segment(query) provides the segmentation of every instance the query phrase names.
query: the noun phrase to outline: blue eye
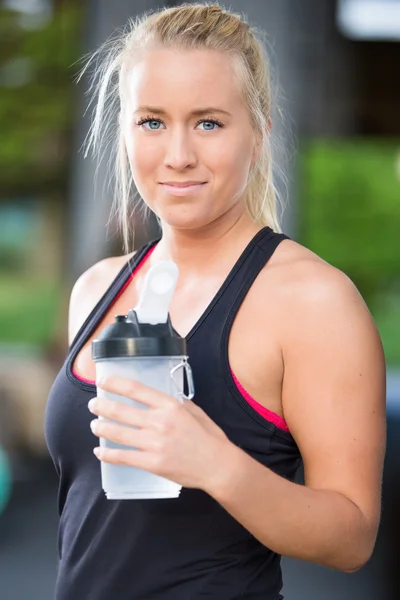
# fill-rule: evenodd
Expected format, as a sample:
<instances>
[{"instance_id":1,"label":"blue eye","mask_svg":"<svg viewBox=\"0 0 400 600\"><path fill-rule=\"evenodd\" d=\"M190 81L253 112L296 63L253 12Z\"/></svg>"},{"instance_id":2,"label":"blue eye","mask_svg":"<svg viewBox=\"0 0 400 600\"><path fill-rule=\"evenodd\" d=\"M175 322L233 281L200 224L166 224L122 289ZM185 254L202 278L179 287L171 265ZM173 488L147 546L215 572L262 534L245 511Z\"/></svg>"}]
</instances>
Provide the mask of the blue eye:
<instances>
[{"instance_id":1,"label":"blue eye","mask_svg":"<svg viewBox=\"0 0 400 600\"><path fill-rule=\"evenodd\" d=\"M205 123L214 125L218 125L220 124L213 120L203 120L198 123L199 124ZM211 128L213 129L205 129L205 131L214 131L215 128Z\"/></svg>"},{"instance_id":2,"label":"blue eye","mask_svg":"<svg viewBox=\"0 0 400 600\"><path fill-rule=\"evenodd\" d=\"M148 116L139 121L136 125L141 126L147 123L155 124L159 125L165 123L160 119L154 117ZM218 126L218 128L222 128L225 126L221 122L215 119L207 118L209 119L200 119L196 124L196 128L200 124L204 123ZM203 131L215 131L216 127L203 129ZM150 126L149 130L156 131L160 129L159 127L154 128Z\"/></svg>"},{"instance_id":3,"label":"blue eye","mask_svg":"<svg viewBox=\"0 0 400 600\"><path fill-rule=\"evenodd\" d=\"M154 124L154 123L158 124L162 123L162 121L158 119L156 119L144 118L137 123L138 126L144 125L146 123L150 123ZM154 128L149 128L152 130L158 130L158 128L152 129Z\"/></svg>"}]
</instances>

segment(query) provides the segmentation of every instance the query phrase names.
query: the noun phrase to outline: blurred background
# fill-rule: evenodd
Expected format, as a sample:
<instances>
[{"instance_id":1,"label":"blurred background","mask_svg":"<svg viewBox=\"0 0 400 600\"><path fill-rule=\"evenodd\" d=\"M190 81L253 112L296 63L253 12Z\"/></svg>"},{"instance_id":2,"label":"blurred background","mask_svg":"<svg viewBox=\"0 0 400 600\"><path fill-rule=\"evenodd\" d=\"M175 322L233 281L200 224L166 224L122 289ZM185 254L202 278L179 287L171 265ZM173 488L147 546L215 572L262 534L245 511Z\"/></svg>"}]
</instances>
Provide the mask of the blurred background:
<instances>
[{"instance_id":1,"label":"blurred background","mask_svg":"<svg viewBox=\"0 0 400 600\"><path fill-rule=\"evenodd\" d=\"M83 271L103 257L122 254L121 239L107 223L112 199L100 171L95 184L95 162L83 158L81 147L89 126L86 92L88 81L75 82L81 56L97 47L129 18L152 8L180 3L131 0L0 0L0 491L0 596L1 600L51 600L57 567L57 478L44 442L43 416L49 390L66 356L68 300L74 282ZM285 233L349 275L368 304L382 337L388 366L388 445L384 479L382 524L373 558L359 573L348 575L298 561L284 559L285 600L398 600L400 596L400 485L400 196L400 0L236 0L224 5L245 14L251 22L266 31L276 80L283 91L280 100L286 115L286 123L274 120L273 136L280 141L279 166L289 179L287 185L279 184L290 200L283 221ZM155 222L146 229L138 222L137 246L156 234Z\"/></svg>"}]
</instances>

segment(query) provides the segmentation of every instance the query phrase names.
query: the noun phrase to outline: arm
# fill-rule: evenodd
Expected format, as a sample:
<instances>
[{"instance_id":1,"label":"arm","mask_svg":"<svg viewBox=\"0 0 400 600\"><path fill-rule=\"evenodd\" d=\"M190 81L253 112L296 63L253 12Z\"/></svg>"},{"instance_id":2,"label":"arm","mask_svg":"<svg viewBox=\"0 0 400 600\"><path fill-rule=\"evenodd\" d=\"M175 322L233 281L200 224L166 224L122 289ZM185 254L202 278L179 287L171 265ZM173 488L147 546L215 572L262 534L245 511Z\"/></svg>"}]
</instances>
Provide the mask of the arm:
<instances>
[{"instance_id":1,"label":"arm","mask_svg":"<svg viewBox=\"0 0 400 600\"><path fill-rule=\"evenodd\" d=\"M282 392L282 399L285 418L302 454L305 474L305 486L292 483L277 475L232 444L226 446L216 477L207 491L235 518L266 546L283 555L299 558L348 572L357 571L370 557L375 543L379 522L382 472L385 447L385 365L381 341L367 307L352 282L342 273L327 265L318 264L313 267L317 272L293 287L284 301L285 321L282 337L282 350L285 368Z\"/></svg>"}]
</instances>

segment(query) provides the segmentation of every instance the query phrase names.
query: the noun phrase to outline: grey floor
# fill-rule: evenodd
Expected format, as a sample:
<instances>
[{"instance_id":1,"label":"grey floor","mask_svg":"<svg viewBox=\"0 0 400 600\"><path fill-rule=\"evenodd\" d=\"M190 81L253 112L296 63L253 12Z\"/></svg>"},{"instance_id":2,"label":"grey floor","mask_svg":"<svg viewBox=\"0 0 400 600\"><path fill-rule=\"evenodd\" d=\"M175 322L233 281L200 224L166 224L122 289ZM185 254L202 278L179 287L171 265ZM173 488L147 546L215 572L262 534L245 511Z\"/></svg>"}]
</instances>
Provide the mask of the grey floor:
<instances>
[{"instance_id":1,"label":"grey floor","mask_svg":"<svg viewBox=\"0 0 400 600\"><path fill-rule=\"evenodd\" d=\"M56 548L57 523L58 519L56 502L57 480L53 465L48 461L38 462L28 462L18 469L18 480L15 484L11 498L5 510L0 517L0 600L52 600L57 562Z\"/></svg>"}]
</instances>

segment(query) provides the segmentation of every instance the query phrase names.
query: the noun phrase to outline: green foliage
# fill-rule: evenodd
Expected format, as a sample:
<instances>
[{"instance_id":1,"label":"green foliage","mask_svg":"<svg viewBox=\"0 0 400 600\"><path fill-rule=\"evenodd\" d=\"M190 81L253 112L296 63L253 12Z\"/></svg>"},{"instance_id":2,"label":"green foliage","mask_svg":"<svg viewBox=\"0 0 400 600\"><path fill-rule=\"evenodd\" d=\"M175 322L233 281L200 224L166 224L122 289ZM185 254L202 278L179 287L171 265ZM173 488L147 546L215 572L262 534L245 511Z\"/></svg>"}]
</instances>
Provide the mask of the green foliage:
<instances>
[{"instance_id":1,"label":"green foliage","mask_svg":"<svg viewBox=\"0 0 400 600\"><path fill-rule=\"evenodd\" d=\"M383 342L387 363L391 366L396 367L400 367L400 294L391 298L382 299L381 305L378 305L373 315Z\"/></svg>"},{"instance_id":2,"label":"green foliage","mask_svg":"<svg viewBox=\"0 0 400 600\"><path fill-rule=\"evenodd\" d=\"M18 13L0 8L0 81L2 85L0 97L0 129L2 133L2 142L0 146L0 188L18 190L26 184L31 191L35 186L38 190L50 182L59 183L65 176L67 154L65 150L74 119L73 103L75 90L73 80L76 70L73 65L81 53L79 41L82 15L82 3L70 0L55 12L53 18L43 28L28 31L20 26Z\"/></svg>"},{"instance_id":3,"label":"green foliage","mask_svg":"<svg viewBox=\"0 0 400 600\"><path fill-rule=\"evenodd\" d=\"M61 286L51 278L44 278L40 281L36 278L29 279L5 272L0 272L0 335L2 343L17 343L30 344L40 347L44 347L51 342L57 309L61 302Z\"/></svg>"},{"instance_id":4,"label":"green foliage","mask_svg":"<svg viewBox=\"0 0 400 600\"><path fill-rule=\"evenodd\" d=\"M303 144L300 154L302 182L301 186L300 227L301 242L328 262L345 272L357 286L367 303L380 329L389 362L400 364L400 346L398 342L400 330L400 314L393 296L400 306L400 246L398 233L400 221L400 143L393 141L357 139L353 140L326 140L310 140Z\"/></svg>"}]
</instances>

